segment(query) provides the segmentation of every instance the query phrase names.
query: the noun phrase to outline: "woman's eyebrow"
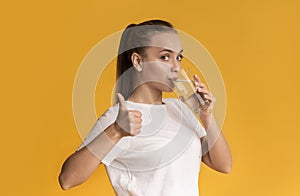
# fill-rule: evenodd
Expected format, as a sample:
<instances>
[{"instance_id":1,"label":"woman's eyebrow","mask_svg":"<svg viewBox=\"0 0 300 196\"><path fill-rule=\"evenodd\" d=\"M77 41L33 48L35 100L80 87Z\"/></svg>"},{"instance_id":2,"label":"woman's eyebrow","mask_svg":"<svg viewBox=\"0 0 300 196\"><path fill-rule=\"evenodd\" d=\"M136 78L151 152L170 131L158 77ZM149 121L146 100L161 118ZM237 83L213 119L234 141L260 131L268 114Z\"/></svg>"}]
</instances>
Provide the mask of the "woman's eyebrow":
<instances>
[{"instance_id":1,"label":"woman's eyebrow","mask_svg":"<svg viewBox=\"0 0 300 196\"><path fill-rule=\"evenodd\" d=\"M169 49L163 49L159 52L164 52L164 51L172 53L173 53L175 52ZM183 52L183 48L182 50L177 53L182 53Z\"/></svg>"}]
</instances>

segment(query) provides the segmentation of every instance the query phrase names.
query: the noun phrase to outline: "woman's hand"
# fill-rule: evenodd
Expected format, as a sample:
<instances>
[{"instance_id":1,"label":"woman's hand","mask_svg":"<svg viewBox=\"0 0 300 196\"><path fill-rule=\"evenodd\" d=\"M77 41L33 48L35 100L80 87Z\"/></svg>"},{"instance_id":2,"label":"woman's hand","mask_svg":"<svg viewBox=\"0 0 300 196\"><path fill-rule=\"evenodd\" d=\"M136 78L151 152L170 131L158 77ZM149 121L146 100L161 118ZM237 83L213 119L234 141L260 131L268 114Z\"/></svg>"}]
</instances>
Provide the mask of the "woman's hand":
<instances>
[{"instance_id":1,"label":"woman's hand","mask_svg":"<svg viewBox=\"0 0 300 196\"><path fill-rule=\"evenodd\" d=\"M200 118L204 123L209 122L212 115L213 110L216 99L212 94L212 93L208 91L206 85L202 82L201 81L199 77L195 74L194 77L194 84L197 90L197 93L202 97L205 102L204 106L200 104L199 110L200 108L200 115L199 113Z\"/></svg>"},{"instance_id":2,"label":"woman's hand","mask_svg":"<svg viewBox=\"0 0 300 196\"><path fill-rule=\"evenodd\" d=\"M136 110L128 110L126 106L124 98L122 95L123 94L118 93L117 96L118 96L119 104L119 112L117 118L115 122L115 126L118 132L119 131L121 133L122 137L125 136L134 136L140 133L140 129L142 126L142 114L140 111Z\"/></svg>"}]
</instances>

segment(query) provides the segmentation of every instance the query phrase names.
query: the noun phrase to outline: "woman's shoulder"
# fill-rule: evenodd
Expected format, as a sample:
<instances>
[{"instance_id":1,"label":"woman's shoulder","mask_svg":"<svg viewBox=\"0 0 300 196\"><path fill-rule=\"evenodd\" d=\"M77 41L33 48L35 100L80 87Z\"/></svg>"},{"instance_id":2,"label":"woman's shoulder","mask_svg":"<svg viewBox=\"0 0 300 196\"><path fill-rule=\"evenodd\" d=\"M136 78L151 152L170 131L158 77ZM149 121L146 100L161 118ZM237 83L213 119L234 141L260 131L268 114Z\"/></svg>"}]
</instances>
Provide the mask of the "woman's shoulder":
<instances>
[{"instance_id":1,"label":"woman's shoulder","mask_svg":"<svg viewBox=\"0 0 300 196\"><path fill-rule=\"evenodd\" d=\"M119 108L119 104L118 103L114 105L109 107L103 112L101 116L98 117L98 119L108 117L115 117L118 113Z\"/></svg>"}]
</instances>

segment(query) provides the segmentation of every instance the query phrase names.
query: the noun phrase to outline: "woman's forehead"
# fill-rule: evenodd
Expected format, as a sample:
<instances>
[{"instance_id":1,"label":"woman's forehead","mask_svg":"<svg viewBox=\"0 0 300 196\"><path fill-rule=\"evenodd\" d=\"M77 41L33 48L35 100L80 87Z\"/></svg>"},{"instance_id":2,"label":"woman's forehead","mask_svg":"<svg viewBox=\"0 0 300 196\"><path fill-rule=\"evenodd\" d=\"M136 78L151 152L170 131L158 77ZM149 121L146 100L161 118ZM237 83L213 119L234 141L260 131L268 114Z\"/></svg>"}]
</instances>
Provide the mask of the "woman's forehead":
<instances>
[{"instance_id":1,"label":"woman's forehead","mask_svg":"<svg viewBox=\"0 0 300 196\"><path fill-rule=\"evenodd\" d=\"M164 33L160 33L156 34L151 37L151 40L149 45L156 48L162 48L170 50L174 52L179 53L181 50L182 52L182 47L181 42L177 34L173 32L166 32Z\"/></svg>"}]
</instances>

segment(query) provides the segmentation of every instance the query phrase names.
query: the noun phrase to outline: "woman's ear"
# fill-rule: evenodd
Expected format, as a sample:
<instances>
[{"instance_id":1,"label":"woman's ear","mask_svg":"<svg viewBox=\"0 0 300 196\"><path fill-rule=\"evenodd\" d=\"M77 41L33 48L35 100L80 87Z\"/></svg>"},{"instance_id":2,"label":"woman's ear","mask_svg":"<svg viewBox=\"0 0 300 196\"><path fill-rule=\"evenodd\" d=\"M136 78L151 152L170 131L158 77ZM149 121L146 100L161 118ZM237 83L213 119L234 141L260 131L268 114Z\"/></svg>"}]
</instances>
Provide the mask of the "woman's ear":
<instances>
[{"instance_id":1,"label":"woman's ear","mask_svg":"<svg viewBox=\"0 0 300 196\"><path fill-rule=\"evenodd\" d=\"M140 71L138 72L142 71L142 69L141 65L142 59L141 55L137 54L139 53L134 52L131 56L131 60L133 65L137 71Z\"/></svg>"}]
</instances>

